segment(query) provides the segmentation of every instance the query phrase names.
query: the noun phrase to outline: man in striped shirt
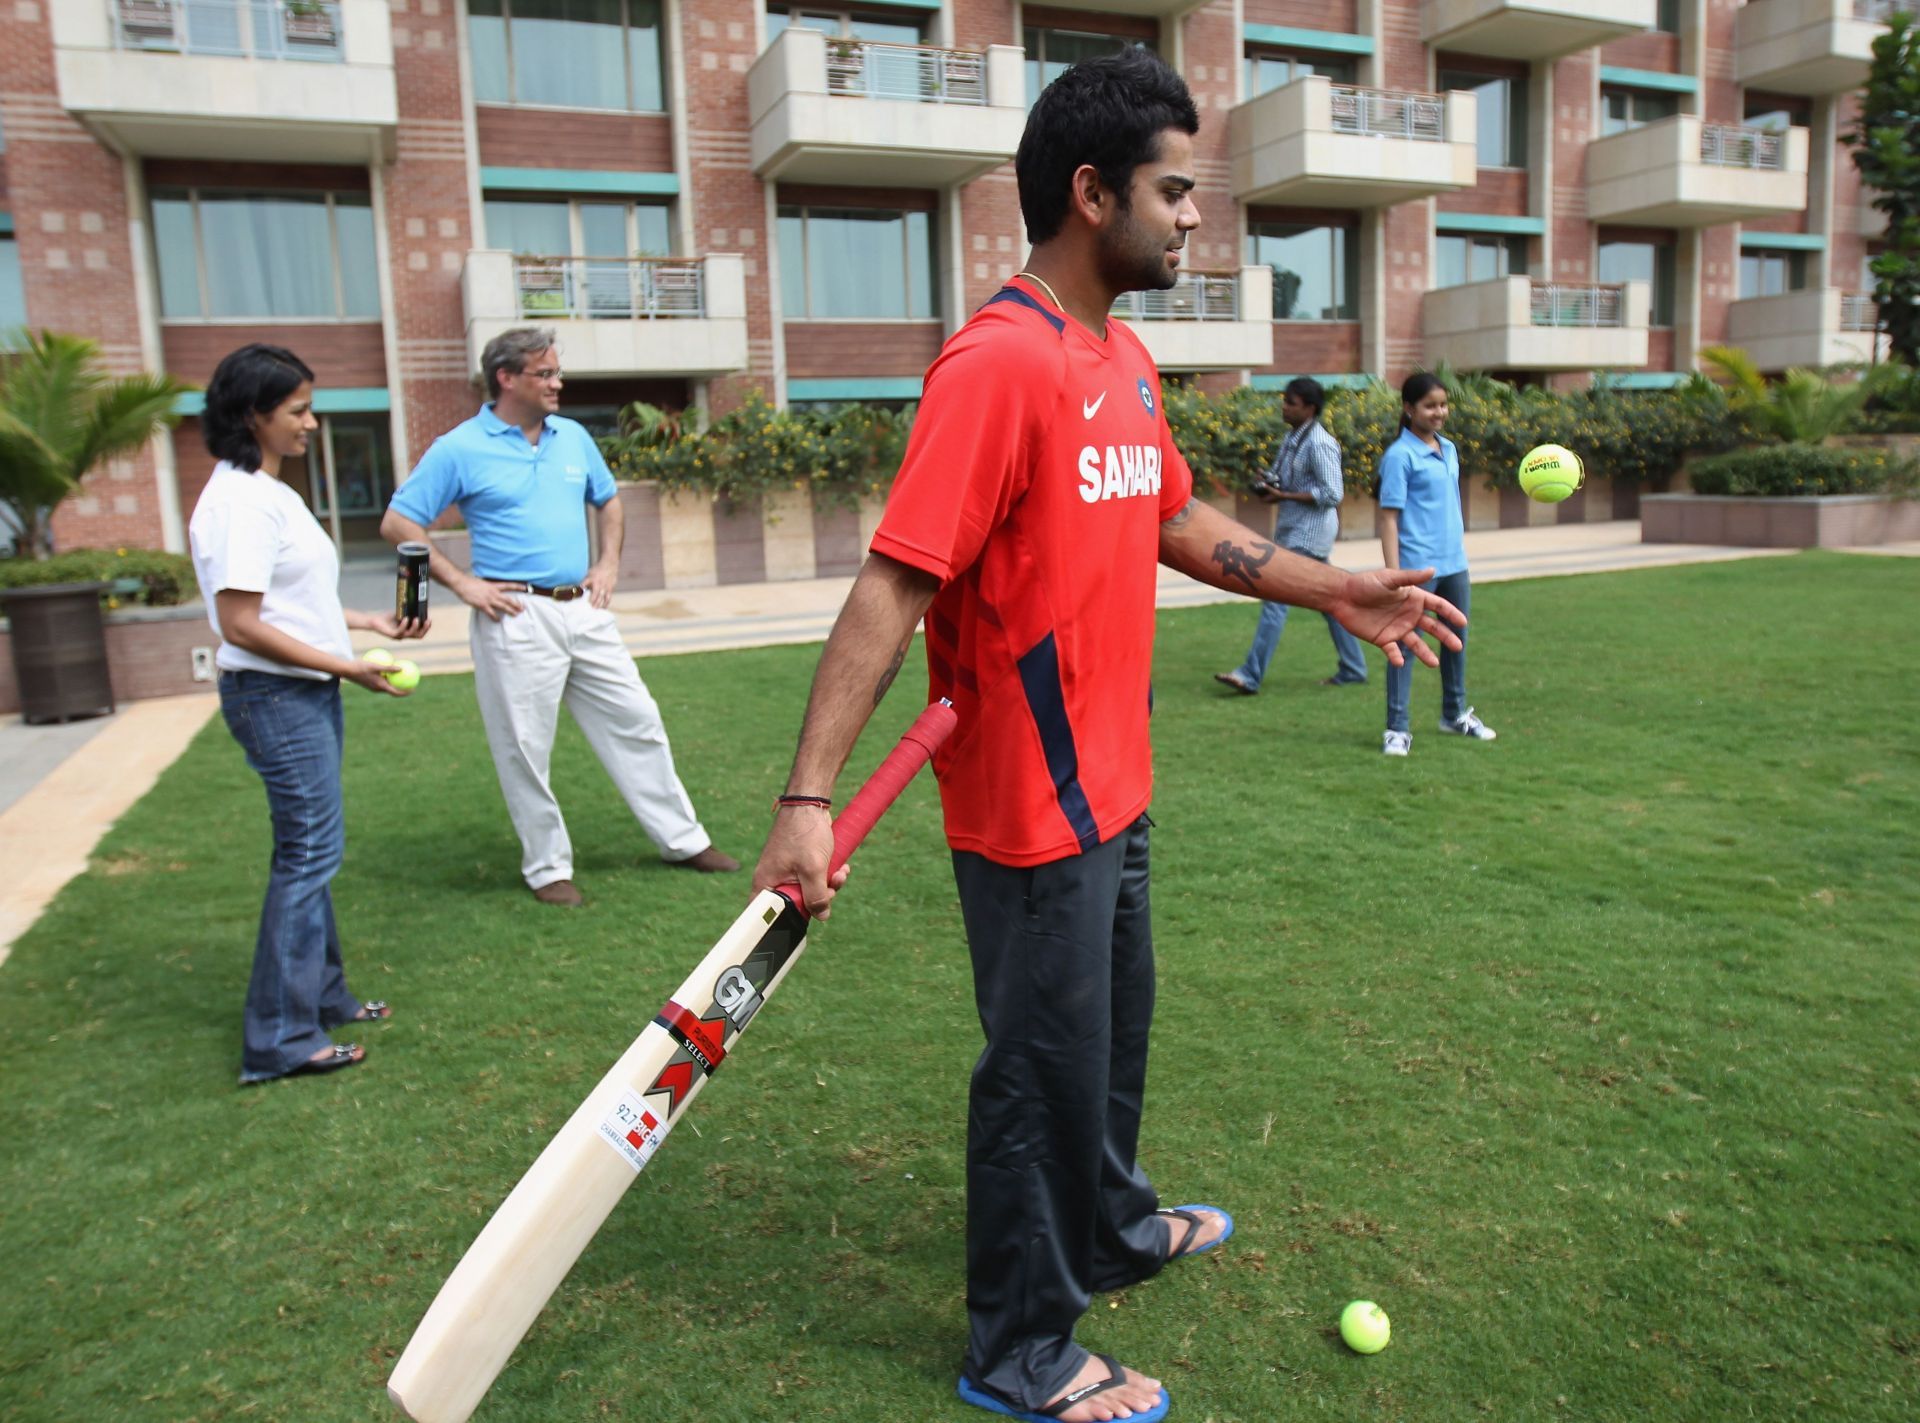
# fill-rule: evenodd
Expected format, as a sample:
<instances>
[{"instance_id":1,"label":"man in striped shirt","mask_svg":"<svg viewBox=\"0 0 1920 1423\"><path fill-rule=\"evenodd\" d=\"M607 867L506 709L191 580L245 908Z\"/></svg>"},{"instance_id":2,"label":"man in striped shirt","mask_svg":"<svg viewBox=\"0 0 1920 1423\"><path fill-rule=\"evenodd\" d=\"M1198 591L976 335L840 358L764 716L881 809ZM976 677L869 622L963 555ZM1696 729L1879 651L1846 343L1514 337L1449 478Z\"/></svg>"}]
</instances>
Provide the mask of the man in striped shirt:
<instances>
[{"instance_id":1,"label":"man in striped shirt","mask_svg":"<svg viewBox=\"0 0 1920 1423\"><path fill-rule=\"evenodd\" d=\"M1326 564L1339 530L1338 508L1344 496L1340 446L1320 422L1325 397L1321 384L1305 376L1290 381L1283 394L1282 415L1290 430L1265 477L1253 486L1257 496L1278 506L1273 538L1282 547ZM1257 693L1284 629L1289 609L1284 603L1263 602L1254 638L1242 665L1231 671L1217 674L1214 679L1248 696ZM1361 643L1329 614L1327 622L1338 660L1337 671L1321 685L1334 686L1363 683L1368 679Z\"/></svg>"}]
</instances>

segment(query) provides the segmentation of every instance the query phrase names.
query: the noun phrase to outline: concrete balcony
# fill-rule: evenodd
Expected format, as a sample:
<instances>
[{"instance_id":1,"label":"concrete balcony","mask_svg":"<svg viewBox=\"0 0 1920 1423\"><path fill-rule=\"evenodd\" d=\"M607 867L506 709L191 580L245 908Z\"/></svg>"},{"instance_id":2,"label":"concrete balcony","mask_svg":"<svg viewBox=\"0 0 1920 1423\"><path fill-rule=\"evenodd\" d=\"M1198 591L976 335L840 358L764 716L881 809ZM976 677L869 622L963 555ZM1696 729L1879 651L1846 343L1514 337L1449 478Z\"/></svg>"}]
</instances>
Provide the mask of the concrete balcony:
<instances>
[{"instance_id":1,"label":"concrete balcony","mask_svg":"<svg viewBox=\"0 0 1920 1423\"><path fill-rule=\"evenodd\" d=\"M1422 37L1427 44L1450 51L1526 61L1557 58L1650 29L1656 21L1657 0L1425 0L1421 7Z\"/></svg>"},{"instance_id":2,"label":"concrete balcony","mask_svg":"<svg viewBox=\"0 0 1920 1423\"><path fill-rule=\"evenodd\" d=\"M1678 115L1591 142L1587 155L1589 217L1593 222L1691 228L1804 210L1808 202L1808 130L1795 126L1783 132L1752 127L1705 124L1698 116Z\"/></svg>"},{"instance_id":3,"label":"concrete balcony","mask_svg":"<svg viewBox=\"0 0 1920 1423\"><path fill-rule=\"evenodd\" d=\"M1127 293L1110 314L1125 321L1141 339L1160 370L1180 372L1233 370L1271 365L1273 358L1272 269L1256 264L1229 273L1182 272L1173 289Z\"/></svg>"},{"instance_id":4,"label":"concrete balcony","mask_svg":"<svg viewBox=\"0 0 1920 1423\"><path fill-rule=\"evenodd\" d=\"M1466 370L1565 371L1644 368L1649 357L1650 289L1646 283L1601 284L1536 281L1522 275L1505 278L1428 291L1423 300L1423 349L1428 362L1445 361Z\"/></svg>"},{"instance_id":5,"label":"concrete balcony","mask_svg":"<svg viewBox=\"0 0 1920 1423\"><path fill-rule=\"evenodd\" d=\"M478 371L480 353L489 340L510 327L531 324L554 326L569 376L707 377L746 370L748 363L745 274L742 256L714 254L703 258L646 258L624 259L519 257L502 250L472 250L463 264L462 285L470 368Z\"/></svg>"},{"instance_id":6,"label":"concrete balcony","mask_svg":"<svg viewBox=\"0 0 1920 1423\"><path fill-rule=\"evenodd\" d=\"M1864 85L1872 59L1871 46L1895 12L1920 15L1920 0L1750 0L1736 12L1736 78L1739 83L1771 91L1816 96L1836 94Z\"/></svg>"},{"instance_id":7,"label":"concrete balcony","mask_svg":"<svg viewBox=\"0 0 1920 1423\"><path fill-rule=\"evenodd\" d=\"M1335 83L1323 76L1307 76L1234 107L1228 115L1230 179L1234 199L1240 203L1370 209L1474 187L1477 180L1476 99L1469 93L1434 94L1361 88Z\"/></svg>"},{"instance_id":8,"label":"concrete balcony","mask_svg":"<svg viewBox=\"0 0 1920 1423\"><path fill-rule=\"evenodd\" d=\"M109 145L141 156L364 165L392 158L399 114L388 0L336 0L291 6L286 0L63 0L49 6L56 78L61 105Z\"/></svg>"},{"instance_id":9,"label":"concrete balcony","mask_svg":"<svg viewBox=\"0 0 1920 1423\"><path fill-rule=\"evenodd\" d=\"M1835 288L1813 288L1733 301L1728 308L1728 344L1743 348L1763 372L1780 372L1795 367L1819 367L1886 359L1889 348L1886 336L1877 329L1878 313L1871 293L1846 291Z\"/></svg>"},{"instance_id":10,"label":"concrete balcony","mask_svg":"<svg viewBox=\"0 0 1920 1423\"><path fill-rule=\"evenodd\" d=\"M874 43L831 37L813 29L791 28L782 32L755 62L747 76L753 172L765 180L860 186L945 187L968 182L1013 160L1027 118L1023 49L995 45L982 52Z\"/></svg>"}]
</instances>

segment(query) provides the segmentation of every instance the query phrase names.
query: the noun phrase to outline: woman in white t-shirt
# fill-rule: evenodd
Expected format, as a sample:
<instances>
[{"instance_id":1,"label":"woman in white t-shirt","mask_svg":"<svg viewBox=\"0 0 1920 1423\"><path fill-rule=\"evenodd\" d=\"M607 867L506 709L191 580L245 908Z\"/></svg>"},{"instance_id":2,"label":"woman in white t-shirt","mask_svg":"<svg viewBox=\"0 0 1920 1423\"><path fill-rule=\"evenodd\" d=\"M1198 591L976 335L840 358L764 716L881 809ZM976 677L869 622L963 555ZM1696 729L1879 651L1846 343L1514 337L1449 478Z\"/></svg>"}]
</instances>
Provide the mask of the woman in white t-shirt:
<instances>
[{"instance_id":1,"label":"woman in white t-shirt","mask_svg":"<svg viewBox=\"0 0 1920 1423\"><path fill-rule=\"evenodd\" d=\"M190 520L191 551L199 587L220 642L216 657L223 717L266 787L275 844L245 1009L241 1083L347 1068L365 1057L359 1044L335 1045L328 1034L336 1025L389 1017L386 1003L362 1003L347 987L329 885L344 855L341 680L351 681L373 692L399 696L377 664L354 657L347 632L351 626L396 639L422 636L427 620L403 622L390 613L346 612L339 601L337 551L298 493L279 480L283 460L304 454L314 429L312 371L286 349L256 343L236 350L219 364L207 389L201 427L209 450L219 459Z\"/></svg>"}]
</instances>

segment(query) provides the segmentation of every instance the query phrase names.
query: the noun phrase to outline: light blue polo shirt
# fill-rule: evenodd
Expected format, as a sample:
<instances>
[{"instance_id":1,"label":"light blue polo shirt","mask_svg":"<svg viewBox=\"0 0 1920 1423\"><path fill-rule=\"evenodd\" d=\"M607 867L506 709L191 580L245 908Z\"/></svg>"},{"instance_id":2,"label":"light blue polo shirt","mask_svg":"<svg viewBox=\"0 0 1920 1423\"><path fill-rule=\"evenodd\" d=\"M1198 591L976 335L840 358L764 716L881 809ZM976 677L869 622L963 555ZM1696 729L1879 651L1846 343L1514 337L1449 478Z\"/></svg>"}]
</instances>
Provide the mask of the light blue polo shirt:
<instances>
[{"instance_id":1,"label":"light blue polo shirt","mask_svg":"<svg viewBox=\"0 0 1920 1423\"><path fill-rule=\"evenodd\" d=\"M490 405L436 440L392 498L390 508L427 527L451 505L458 505L470 532L472 571L481 578L551 587L580 583L590 566L584 505L599 508L616 495L616 485L592 436L578 422L549 414L537 446L528 443L522 429L499 418Z\"/></svg>"},{"instance_id":2,"label":"light blue polo shirt","mask_svg":"<svg viewBox=\"0 0 1920 1423\"><path fill-rule=\"evenodd\" d=\"M1442 435L1438 453L1405 427L1382 456L1378 477L1378 504L1383 509L1400 509L1399 564L1405 568L1432 567L1438 577L1467 569L1460 499L1460 472L1456 447Z\"/></svg>"}]
</instances>

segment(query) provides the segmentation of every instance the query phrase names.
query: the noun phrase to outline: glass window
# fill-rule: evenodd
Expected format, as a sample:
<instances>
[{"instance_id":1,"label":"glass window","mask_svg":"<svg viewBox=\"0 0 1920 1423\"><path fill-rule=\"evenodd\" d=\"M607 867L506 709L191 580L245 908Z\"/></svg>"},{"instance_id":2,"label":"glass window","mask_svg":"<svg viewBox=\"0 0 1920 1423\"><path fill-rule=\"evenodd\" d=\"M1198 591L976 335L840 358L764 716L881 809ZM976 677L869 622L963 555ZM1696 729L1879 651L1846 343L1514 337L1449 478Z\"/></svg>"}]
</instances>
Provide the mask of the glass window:
<instances>
[{"instance_id":1,"label":"glass window","mask_svg":"<svg viewBox=\"0 0 1920 1423\"><path fill-rule=\"evenodd\" d=\"M268 193L162 189L152 194L153 224L163 316L169 319L323 318L378 319L380 313L372 213L366 193Z\"/></svg>"},{"instance_id":2,"label":"glass window","mask_svg":"<svg viewBox=\"0 0 1920 1423\"><path fill-rule=\"evenodd\" d=\"M1601 92L1602 106L1602 136L1608 136L1673 116L1679 112L1678 95L1662 91L1615 88L1603 88Z\"/></svg>"},{"instance_id":3,"label":"glass window","mask_svg":"<svg viewBox=\"0 0 1920 1423\"><path fill-rule=\"evenodd\" d=\"M1153 43L1134 37L1101 32L1028 27L1023 30L1028 104L1035 102L1044 88L1068 68L1076 64L1134 46L1154 49Z\"/></svg>"},{"instance_id":4,"label":"glass window","mask_svg":"<svg viewBox=\"0 0 1920 1423\"><path fill-rule=\"evenodd\" d=\"M932 319L939 315L934 286L933 224L929 213L891 210L781 207L778 217L784 315L790 320L825 319Z\"/></svg>"},{"instance_id":5,"label":"glass window","mask_svg":"<svg viewBox=\"0 0 1920 1423\"><path fill-rule=\"evenodd\" d=\"M483 203L488 245L526 256L571 256L616 257L673 255L670 208L666 204L502 198L489 198Z\"/></svg>"},{"instance_id":6,"label":"glass window","mask_svg":"<svg viewBox=\"0 0 1920 1423\"><path fill-rule=\"evenodd\" d=\"M1806 285L1806 253L1796 250L1755 249L1743 252L1740 259L1739 294L1741 298L1778 295L1784 292L1802 290Z\"/></svg>"},{"instance_id":7,"label":"glass window","mask_svg":"<svg viewBox=\"0 0 1920 1423\"><path fill-rule=\"evenodd\" d=\"M1677 34L1680 27L1679 14L1680 0L1658 0L1655 25L1655 29L1662 32Z\"/></svg>"},{"instance_id":8,"label":"glass window","mask_svg":"<svg viewBox=\"0 0 1920 1423\"><path fill-rule=\"evenodd\" d=\"M830 35L879 43L918 45L924 41L920 17L872 12L802 9L784 5L768 6L766 18L766 38L769 43L787 28L794 25L823 31Z\"/></svg>"},{"instance_id":9,"label":"glass window","mask_svg":"<svg viewBox=\"0 0 1920 1423\"><path fill-rule=\"evenodd\" d=\"M27 318L18 242L13 236L0 236L0 340L4 340L14 329L27 325Z\"/></svg>"},{"instance_id":10,"label":"glass window","mask_svg":"<svg viewBox=\"0 0 1920 1423\"><path fill-rule=\"evenodd\" d=\"M476 98L480 101L658 112L665 108L659 0L469 0L469 39Z\"/></svg>"},{"instance_id":11,"label":"glass window","mask_svg":"<svg viewBox=\"0 0 1920 1423\"><path fill-rule=\"evenodd\" d=\"M1527 163L1527 84L1523 78L1499 77L1465 71L1440 70L1437 84L1441 91L1463 90L1475 94L1477 101L1477 166L1524 168Z\"/></svg>"},{"instance_id":12,"label":"glass window","mask_svg":"<svg viewBox=\"0 0 1920 1423\"><path fill-rule=\"evenodd\" d=\"M1743 110L1743 121L1748 126L1783 133L1792 126L1811 127L1810 106L1803 101L1785 100L1748 95Z\"/></svg>"},{"instance_id":13,"label":"glass window","mask_svg":"<svg viewBox=\"0 0 1920 1423\"><path fill-rule=\"evenodd\" d=\"M1259 223L1252 225L1247 242L1248 262L1267 265L1273 270L1273 320L1321 321L1358 319L1358 228Z\"/></svg>"},{"instance_id":14,"label":"glass window","mask_svg":"<svg viewBox=\"0 0 1920 1423\"><path fill-rule=\"evenodd\" d=\"M383 514L393 492L389 425L384 414L334 414L324 417L326 428L322 455L330 450L341 517L377 517ZM324 519L331 515L325 478L313 482L312 501L316 515Z\"/></svg>"},{"instance_id":15,"label":"glass window","mask_svg":"<svg viewBox=\"0 0 1920 1423\"><path fill-rule=\"evenodd\" d=\"M1244 96L1249 99L1309 75L1322 75L1337 83L1350 84L1355 82L1357 73L1356 61L1348 59L1249 48L1244 61Z\"/></svg>"},{"instance_id":16,"label":"glass window","mask_svg":"<svg viewBox=\"0 0 1920 1423\"><path fill-rule=\"evenodd\" d=\"M1669 327L1674 324L1676 305L1676 249L1674 244L1638 241L1609 241L1600 243L1598 251L1598 280L1605 282L1643 281L1649 283L1651 300L1651 324L1656 327Z\"/></svg>"},{"instance_id":17,"label":"glass window","mask_svg":"<svg viewBox=\"0 0 1920 1423\"><path fill-rule=\"evenodd\" d=\"M1527 239L1522 236L1499 236L1472 234L1442 233L1436 237L1436 289L1526 274L1528 270Z\"/></svg>"}]
</instances>

